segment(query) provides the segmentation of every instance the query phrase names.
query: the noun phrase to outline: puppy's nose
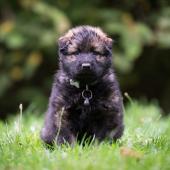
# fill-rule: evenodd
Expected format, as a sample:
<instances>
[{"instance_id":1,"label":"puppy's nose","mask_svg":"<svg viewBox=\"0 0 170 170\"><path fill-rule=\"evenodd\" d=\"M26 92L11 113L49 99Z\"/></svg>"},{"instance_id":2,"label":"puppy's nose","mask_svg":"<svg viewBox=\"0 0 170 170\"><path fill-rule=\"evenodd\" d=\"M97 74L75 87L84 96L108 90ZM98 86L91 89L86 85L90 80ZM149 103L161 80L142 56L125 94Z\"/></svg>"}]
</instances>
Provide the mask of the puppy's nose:
<instances>
[{"instance_id":1,"label":"puppy's nose","mask_svg":"<svg viewBox=\"0 0 170 170\"><path fill-rule=\"evenodd\" d=\"M86 70L90 70L91 68L91 64L89 63L83 63L82 65L82 69Z\"/></svg>"}]
</instances>

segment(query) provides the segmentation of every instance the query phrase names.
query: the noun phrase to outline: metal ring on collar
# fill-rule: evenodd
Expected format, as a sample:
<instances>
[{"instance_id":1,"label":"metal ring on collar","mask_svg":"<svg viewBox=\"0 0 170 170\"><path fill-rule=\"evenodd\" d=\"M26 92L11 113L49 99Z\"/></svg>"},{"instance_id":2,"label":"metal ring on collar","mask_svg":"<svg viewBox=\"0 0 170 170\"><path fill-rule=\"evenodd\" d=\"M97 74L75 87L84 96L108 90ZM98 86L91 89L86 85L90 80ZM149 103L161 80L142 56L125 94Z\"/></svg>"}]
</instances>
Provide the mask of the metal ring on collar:
<instances>
[{"instance_id":1,"label":"metal ring on collar","mask_svg":"<svg viewBox=\"0 0 170 170\"><path fill-rule=\"evenodd\" d=\"M92 99L92 91L90 90L86 90L86 89L82 91L82 96L84 99L88 98L89 100ZM89 95L88 97L85 93L88 93Z\"/></svg>"}]
</instances>

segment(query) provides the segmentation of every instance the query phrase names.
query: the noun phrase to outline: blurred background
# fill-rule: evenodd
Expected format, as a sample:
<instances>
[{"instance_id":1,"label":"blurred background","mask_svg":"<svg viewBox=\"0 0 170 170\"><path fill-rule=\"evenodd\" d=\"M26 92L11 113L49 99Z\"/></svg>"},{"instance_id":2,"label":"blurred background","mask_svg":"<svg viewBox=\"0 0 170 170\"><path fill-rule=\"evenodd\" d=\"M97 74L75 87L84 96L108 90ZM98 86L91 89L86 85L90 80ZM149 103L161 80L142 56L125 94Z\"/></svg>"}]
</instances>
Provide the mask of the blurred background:
<instances>
[{"instance_id":1,"label":"blurred background","mask_svg":"<svg viewBox=\"0 0 170 170\"><path fill-rule=\"evenodd\" d=\"M40 112L44 112L46 108L54 74L58 66L57 63L58 56L57 51L57 38L70 28L79 25L88 25L99 26L115 40L113 51L114 55L113 59L117 75L121 85L122 93L127 92L133 98L146 101L155 100L166 113L170 112L170 0L45 0L0 0L0 118L5 118L6 116L17 112L19 104L23 102L24 108L34 105Z\"/></svg>"}]
</instances>

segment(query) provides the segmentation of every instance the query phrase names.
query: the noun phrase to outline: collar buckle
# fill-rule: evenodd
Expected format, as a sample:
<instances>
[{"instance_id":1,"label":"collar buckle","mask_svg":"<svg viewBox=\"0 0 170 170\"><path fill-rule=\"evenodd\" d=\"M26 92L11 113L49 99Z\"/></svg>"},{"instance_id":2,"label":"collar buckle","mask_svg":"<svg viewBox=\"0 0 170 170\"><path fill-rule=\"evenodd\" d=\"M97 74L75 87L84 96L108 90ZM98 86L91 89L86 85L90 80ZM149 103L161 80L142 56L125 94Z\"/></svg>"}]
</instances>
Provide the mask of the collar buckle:
<instances>
[{"instance_id":1,"label":"collar buckle","mask_svg":"<svg viewBox=\"0 0 170 170\"><path fill-rule=\"evenodd\" d=\"M75 88L80 88L80 85L78 81L74 81L73 79L70 79L70 85L77 87Z\"/></svg>"}]
</instances>

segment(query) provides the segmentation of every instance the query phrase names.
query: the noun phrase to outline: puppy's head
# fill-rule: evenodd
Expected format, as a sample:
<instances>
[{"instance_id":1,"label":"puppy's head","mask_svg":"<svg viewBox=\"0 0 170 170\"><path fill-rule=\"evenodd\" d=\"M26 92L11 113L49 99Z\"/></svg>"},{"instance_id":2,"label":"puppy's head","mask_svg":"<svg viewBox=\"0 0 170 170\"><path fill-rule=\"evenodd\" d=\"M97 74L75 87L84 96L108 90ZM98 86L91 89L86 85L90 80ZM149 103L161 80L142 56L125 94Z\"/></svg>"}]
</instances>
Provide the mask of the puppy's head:
<instances>
[{"instance_id":1,"label":"puppy's head","mask_svg":"<svg viewBox=\"0 0 170 170\"><path fill-rule=\"evenodd\" d=\"M99 28L88 26L82 26L71 29L64 36L60 38L58 42L59 46L60 67L67 73L69 77L75 80L82 81L80 82L90 83L99 79L106 74L111 65L112 47L112 39L107 37L107 35Z\"/></svg>"}]
</instances>

